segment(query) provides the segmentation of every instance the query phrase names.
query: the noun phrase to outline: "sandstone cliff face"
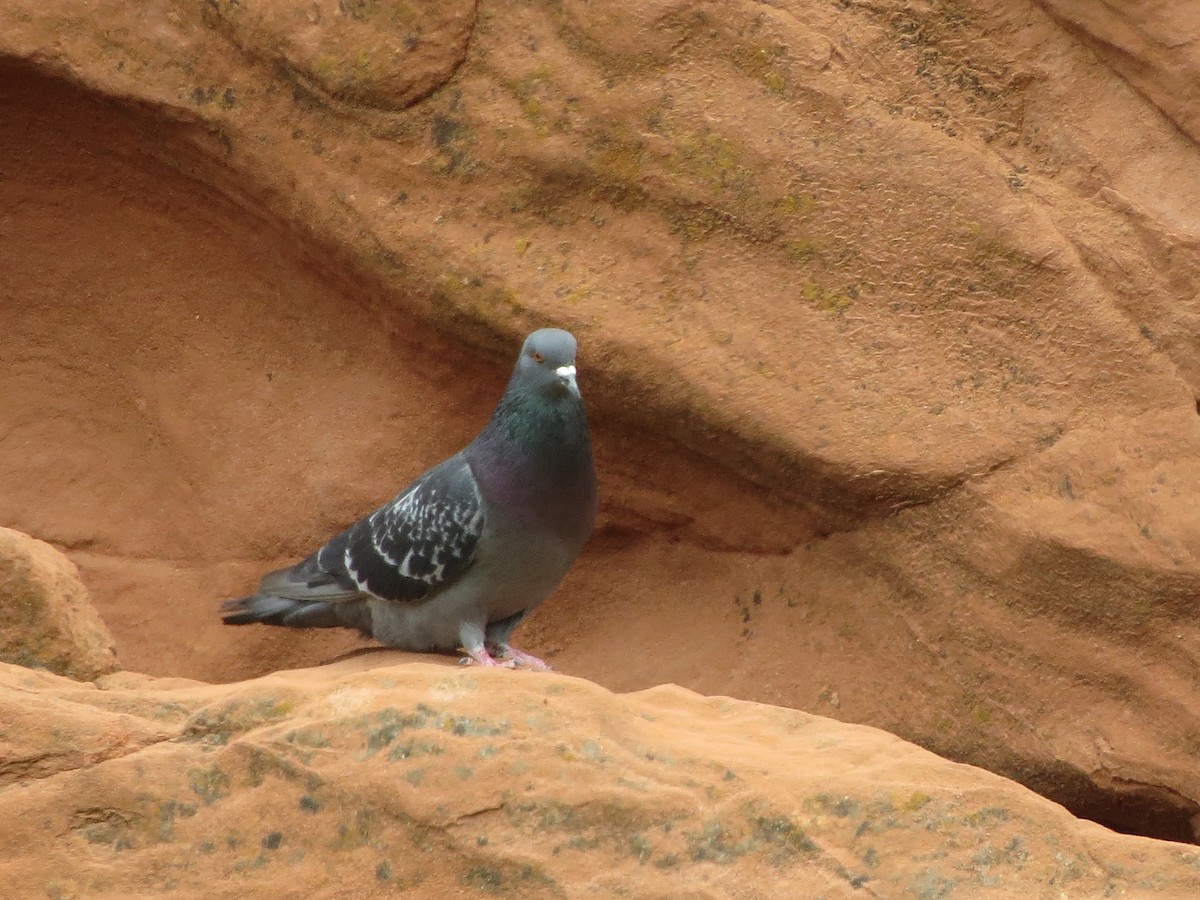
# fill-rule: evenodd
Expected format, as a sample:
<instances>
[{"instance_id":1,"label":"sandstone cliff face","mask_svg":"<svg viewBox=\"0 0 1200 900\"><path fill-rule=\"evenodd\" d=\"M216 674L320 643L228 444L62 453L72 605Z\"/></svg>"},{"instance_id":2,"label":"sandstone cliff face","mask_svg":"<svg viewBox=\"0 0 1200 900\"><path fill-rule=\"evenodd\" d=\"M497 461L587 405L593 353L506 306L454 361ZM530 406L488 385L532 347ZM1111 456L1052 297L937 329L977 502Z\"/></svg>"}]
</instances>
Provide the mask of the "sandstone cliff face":
<instances>
[{"instance_id":1,"label":"sandstone cliff face","mask_svg":"<svg viewBox=\"0 0 1200 900\"><path fill-rule=\"evenodd\" d=\"M6 710L39 710L40 744L7 750L0 762L0 810L6 837L0 872L10 896L127 897L168 891L175 897L578 896L705 897L1194 897L1200 889L1200 853L1193 847L1113 834L1002 778L936 757L886 733L794 711L721 698L704 698L672 685L620 697L581 679L419 664L363 667L360 661L221 686L116 674L93 686L0 664ZM91 748L86 756L61 749L71 742Z\"/></svg>"},{"instance_id":2,"label":"sandstone cliff face","mask_svg":"<svg viewBox=\"0 0 1200 900\"><path fill-rule=\"evenodd\" d=\"M1155 3L1099 12L1071 3L652 3L316 4L14 1L0 9L0 265L14 285L0 381L1 457L12 479L0 499L0 519L68 551L87 581L127 668L227 681L345 652L353 638L220 629L215 601L244 591L261 569L293 559L470 437L486 415L521 332L550 320L579 332L605 491L604 528L566 587L527 628L527 641L563 669L623 691L668 681L877 724L934 750L1007 773L1105 822L1184 839L1200 806L1195 597L1199 585L1197 239L1200 184L1187 74L1197 66L1193 45L1163 37L1192 21Z\"/></svg>"}]
</instances>

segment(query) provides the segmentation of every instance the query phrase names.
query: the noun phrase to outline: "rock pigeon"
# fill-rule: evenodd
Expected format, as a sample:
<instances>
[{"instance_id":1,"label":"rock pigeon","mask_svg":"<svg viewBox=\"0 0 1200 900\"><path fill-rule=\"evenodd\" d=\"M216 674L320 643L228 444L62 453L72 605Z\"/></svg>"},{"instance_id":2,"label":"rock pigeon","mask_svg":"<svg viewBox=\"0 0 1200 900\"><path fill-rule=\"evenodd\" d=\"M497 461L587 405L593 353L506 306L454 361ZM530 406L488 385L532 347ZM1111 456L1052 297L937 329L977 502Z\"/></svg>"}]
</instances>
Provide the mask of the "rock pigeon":
<instances>
[{"instance_id":1,"label":"rock pigeon","mask_svg":"<svg viewBox=\"0 0 1200 900\"><path fill-rule=\"evenodd\" d=\"M549 669L542 660L513 648L509 640L514 628L554 590L578 555L593 529L597 508L597 488L584 406L576 379L576 340L569 332L552 328L535 331L526 338L504 394L487 425L468 446L426 472L388 503L349 527L299 564L264 575L255 594L223 603L224 623L238 625L258 622L291 627L351 627L392 647L417 651L463 649L467 663Z\"/></svg>"}]
</instances>

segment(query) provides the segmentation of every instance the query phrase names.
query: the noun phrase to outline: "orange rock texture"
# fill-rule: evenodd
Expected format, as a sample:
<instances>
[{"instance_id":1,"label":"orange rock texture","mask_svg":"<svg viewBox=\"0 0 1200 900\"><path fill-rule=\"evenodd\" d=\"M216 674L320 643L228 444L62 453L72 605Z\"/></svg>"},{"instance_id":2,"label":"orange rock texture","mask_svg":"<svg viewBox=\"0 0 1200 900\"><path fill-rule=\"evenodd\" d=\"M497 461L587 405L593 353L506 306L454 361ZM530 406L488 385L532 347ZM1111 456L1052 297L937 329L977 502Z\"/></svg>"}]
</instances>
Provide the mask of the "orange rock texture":
<instances>
[{"instance_id":1,"label":"orange rock texture","mask_svg":"<svg viewBox=\"0 0 1200 900\"><path fill-rule=\"evenodd\" d=\"M223 682L327 660L359 645L352 636L221 628L217 601L247 591L262 570L294 560L470 438L491 409L522 333L547 322L577 331L602 480L604 525L569 581L523 630L525 643L567 672L624 692L666 682L875 724L945 755L1012 776L1077 811L1121 828L1191 841L1200 804L1198 658L1200 367L1200 163L1195 144L1195 16L1179 5L960 0L457 3L10 0L0 8L0 264L7 324L0 334L0 460L7 475L0 520L64 550L79 567L127 669Z\"/></svg>"},{"instance_id":2,"label":"orange rock texture","mask_svg":"<svg viewBox=\"0 0 1200 900\"><path fill-rule=\"evenodd\" d=\"M40 709L36 743L0 761L0 807L6 838L0 869L9 896L128 897L160 893L187 898L314 896L756 898L799 897L1195 897L1200 890L1200 852L1194 847L1114 834L1000 777L937 757L882 731L776 707L698 695L671 685L619 696L582 679L420 664L364 667L354 661L218 687L121 673L92 686L0 663L2 694ZM90 748L86 757L63 748L72 741Z\"/></svg>"},{"instance_id":3,"label":"orange rock texture","mask_svg":"<svg viewBox=\"0 0 1200 900\"><path fill-rule=\"evenodd\" d=\"M118 668L113 639L94 608L73 564L50 545L9 529L0 529L0 660L47 670L78 679L89 680L113 672Z\"/></svg>"}]
</instances>

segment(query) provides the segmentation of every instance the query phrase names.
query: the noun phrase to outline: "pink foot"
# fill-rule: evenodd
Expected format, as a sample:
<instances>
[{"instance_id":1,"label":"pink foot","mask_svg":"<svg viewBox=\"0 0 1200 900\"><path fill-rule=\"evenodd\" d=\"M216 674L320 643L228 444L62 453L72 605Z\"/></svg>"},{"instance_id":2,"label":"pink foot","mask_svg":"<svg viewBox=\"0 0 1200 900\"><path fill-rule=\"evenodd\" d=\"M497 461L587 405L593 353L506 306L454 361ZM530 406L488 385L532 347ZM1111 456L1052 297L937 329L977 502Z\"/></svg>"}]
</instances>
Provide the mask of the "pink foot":
<instances>
[{"instance_id":1,"label":"pink foot","mask_svg":"<svg viewBox=\"0 0 1200 900\"><path fill-rule=\"evenodd\" d=\"M505 660L505 664L537 671L551 671L552 667L540 658L516 649L509 645L499 645L496 659Z\"/></svg>"},{"instance_id":2,"label":"pink foot","mask_svg":"<svg viewBox=\"0 0 1200 900\"><path fill-rule=\"evenodd\" d=\"M466 650L467 656L460 659L459 664L467 666L476 665L484 667L498 667L515 668L517 663L503 659L498 659L492 656L485 647L482 646L475 650Z\"/></svg>"}]
</instances>

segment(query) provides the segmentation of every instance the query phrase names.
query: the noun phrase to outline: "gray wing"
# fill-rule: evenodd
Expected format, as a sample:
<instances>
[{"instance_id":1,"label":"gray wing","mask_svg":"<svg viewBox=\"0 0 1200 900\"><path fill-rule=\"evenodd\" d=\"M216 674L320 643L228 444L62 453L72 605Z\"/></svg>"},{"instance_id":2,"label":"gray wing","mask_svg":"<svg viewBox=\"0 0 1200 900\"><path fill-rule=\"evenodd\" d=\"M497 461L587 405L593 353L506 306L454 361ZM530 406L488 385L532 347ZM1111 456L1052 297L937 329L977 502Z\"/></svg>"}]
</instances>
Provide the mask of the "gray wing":
<instances>
[{"instance_id":1,"label":"gray wing","mask_svg":"<svg viewBox=\"0 0 1200 900\"><path fill-rule=\"evenodd\" d=\"M348 528L299 565L264 576L258 592L296 600L338 602L370 596L396 601L417 602L458 579L471 566L486 517L473 473L461 455L456 455L425 473L390 502Z\"/></svg>"}]
</instances>

